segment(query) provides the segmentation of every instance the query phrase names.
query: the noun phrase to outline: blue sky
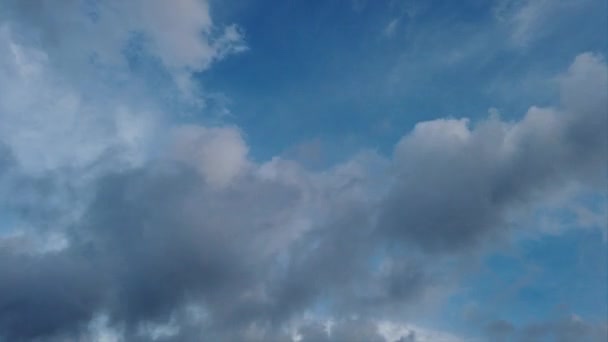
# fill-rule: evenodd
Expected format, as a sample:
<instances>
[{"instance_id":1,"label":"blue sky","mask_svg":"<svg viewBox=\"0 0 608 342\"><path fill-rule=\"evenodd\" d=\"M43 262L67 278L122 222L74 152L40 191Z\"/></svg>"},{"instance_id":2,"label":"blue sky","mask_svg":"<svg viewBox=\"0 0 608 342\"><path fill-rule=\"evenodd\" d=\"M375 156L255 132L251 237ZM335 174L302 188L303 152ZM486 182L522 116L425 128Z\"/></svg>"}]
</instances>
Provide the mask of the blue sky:
<instances>
[{"instance_id":1,"label":"blue sky","mask_svg":"<svg viewBox=\"0 0 608 342\"><path fill-rule=\"evenodd\" d=\"M397 139L417 122L446 116L484 118L489 108L498 108L506 117L519 118L531 104L541 105L553 103L556 98L556 90L550 79L568 66L574 56L583 51L605 52L606 48L604 26L605 3L601 1L579 1L561 5L550 2L538 2L552 14L539 13L524 35L528 38L512 38L515 24L508 21L524 3L505 2L504 19L499 19L497 3L485 1L460 1L456 3L425 1L364 1L358 6L351 1L289 1L279 4L262 1L239 1L215 6L219 19L238 23L244 30L250 50L226 60L201 76L201 81L221 90L231 100L236 122L246 129L249 138L265 157L282 152L281 148L314 139L329 140L348 149L368 147L390 150ZM269 153L264 149L268 131L275 132ZM516 39L526 40L522 43L509 41ZM387 31L392 22L396 23L391 31Z\"/></svg>"},{"instance_id":2,"label":"blue sky","mask_svg":"<svg viewBox=\"0 0 608 342\"><path fill-rule=\"evenodd\" d=\"M492 341L605 341L608 334L608 139L608 32L606 0L475 0L453 1L391 0L270 1L266 0L83 0L63 2L0 0L0 51L0 342L11 341L290 341L432 342Z\"/></svg>"}]
</instances>

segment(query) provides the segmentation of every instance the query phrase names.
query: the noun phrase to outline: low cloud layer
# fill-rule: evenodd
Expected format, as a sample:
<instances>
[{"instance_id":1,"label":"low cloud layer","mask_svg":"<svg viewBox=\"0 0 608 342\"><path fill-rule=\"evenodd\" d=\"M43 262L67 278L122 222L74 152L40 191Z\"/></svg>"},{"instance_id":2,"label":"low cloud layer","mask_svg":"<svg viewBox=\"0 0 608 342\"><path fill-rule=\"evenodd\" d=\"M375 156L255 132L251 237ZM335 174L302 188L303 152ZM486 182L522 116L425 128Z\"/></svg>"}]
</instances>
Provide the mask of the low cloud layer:
<instances>
[{"instance_id":1,"label":"low cloud layer","mask_svg":"<svg viewBox=\"0 0 608 342\"><path fill-rule=\"evenodd\" d=\"M144 36L146 54L157 57L176 83L244 46L235 26L220 28L212 24L206 2L181 1L169 10L165 2L92 2L92 10L67 3L8 1L8 12L0 17L0 192L0 341L124 340L131 341L370 341L429 342L433 336L415 328L388 338L380 323L415 316L416 308L434 300L452 274L445 270L445 255L456 260L511 233L510 221L525 207L533 207L549 196L571 186L589 191L606 188L607 66L601 55L582 53L559 78L560 102L553 107L531 107L520 120L506 121L496 114L478 122L449 118L419 123L401 138L389 158L365 150L342 163L322 171L311 171L294 161L278 158L262 162L251 160L245 134L233 126L211 127L181 122L156 98L131 100L128 96L110 96L75 75L64 76L62 63L84 53L78 64L81 68L111 68L125 79L128 94L147 94L144 79L121 66L132 34ZM506 322L489 325L488 334L523 334L527 336L587 336L598 341L605 332L589 331L581 320L526 328L521 332ZM120 15L136 13L128 22ZM158 30L159 21L172 30ZM104 38L94 44L89 41L93 36Z\"/></svg>"}]
</instances>

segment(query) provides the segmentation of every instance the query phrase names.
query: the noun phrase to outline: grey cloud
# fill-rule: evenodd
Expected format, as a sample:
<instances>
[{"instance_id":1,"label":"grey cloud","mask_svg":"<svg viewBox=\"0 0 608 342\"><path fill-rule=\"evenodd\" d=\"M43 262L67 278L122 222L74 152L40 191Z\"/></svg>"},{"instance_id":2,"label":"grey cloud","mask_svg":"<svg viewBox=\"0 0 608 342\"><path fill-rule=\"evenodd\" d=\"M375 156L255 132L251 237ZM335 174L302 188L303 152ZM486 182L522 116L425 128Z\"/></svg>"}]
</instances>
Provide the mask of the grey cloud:
<instances>
[{"instance_id":1,"label":"grey cloud","mask_svg":"<svg viewBox=\"0 0 608 342\"><path fill-rule=\"evenodd\" d=\"M246 184L242 189L228 190L221 194L216 194L202 183L199 178L189 172L169 169L151 175L147 172L123 175L104 181L99 194L85 218L85 231L91 234L83 240L90 240L94 251L102 256L110 274L114 275L119 298L117 311L128 321L136 321L168 313L189 298L195 299L199 296L215 310L216 315L230 314L231 303L239 299L234 297L255 284L266 271L264 261L268 261L263 252L264 237L271 236L273 227L268 227L256 219L268 217L294 202L296 194L292 189L264 183Z\"/></svg>"},{"instance_id":2,"label":"grey cloud","mask_svg":"<svg viewBox=\"0 0 608 342\"><path fill-rule=\"evenodd\" d=\"M4 218L15 219L16 223L24 227L34 226L37 228L27 231L35 235L41 235L47 232L59 230L66 227L58 227L65 223L66 217L72 214L72 210L78 205L74 205L80 197L75 188L65 180L66 175L51 174L39 175L31 175L26 173L21 169L10 148L0 141L0 212Z\"/></svg>"},{"instance_id":3,"label":"grey cloud","mask_svg":"<svg viewBox=\"0 0 608 342\"><path fill-rule=\"evenodd\" d=\"M400 338L396 341L394 342L415 342L417 341L416 337L416 333L415 332L411 332L406 336L404 336Z\"/></svg>"},{"instance_id":4,"label":"grey cloud","mask_svg":"<svg viewBox=\"0 0 608 342\"><path fill-rule=\"evenodd\" d=\"M359 201L327 203L335 211L330 221L306 232L298 239L285 241L282 249L269 248L268 242L290 229L289 221L274 220L285 210L289 212L301 205L302 191L295 186L249 176L227 188L219 190L207 184L195 170L186 165L171 162L149 165L145 168L106 176L97 183L97 194L81 220L69 230L70 246L43 259L37 256L19 256L33 267L32 273L14 277L20 284L20 296L31 302L15 314L9 304L18 286L5 288L7 305L0 305L0 316L7 318L1 329L5 339L53 338L67 333L82 334L82 326L99 313L107 314L113 327L121 327L124 335L147 339L137 334L142 324L169 321L190 305L200 306L207 317L191 324L185 315L176 323L181 332L171 339L189 341L196 335L215 340L267 341L287 339L281 328L320 301L331 299L336 310L348 313L408 300L425 286L424 272L417 265L391 264L380 275L367 265L378 244L370 240L369 210ZM28 308L50 305L49 311L60 311L66 314L44 320L45 311L36 316L41 329L27 329ZM53 291L64 281L72 284L69 294L75 296L76 305ZM1 259L0 265L8 270L17 267L12 257ZM336 336L347 334L345 328L336 330ZM50 286L38 287L34 284L45 282ZM78 267L61 261L75 261Z\"/></svg>"},{"instance_id":5,"label":"grey cloud","mask_svg":"<svg viewBox=\"0 0 608 342\"><path fill-rule=\"evenodd\" d=\"M151 336L139 333L143 325L173 321L179 332L166 340L186 341L195 339L256 341L289 340L284 328L317 305L325 305L331 314L340 317L356 314L378 318L403 312L405 303L415 302L434 282L433 259L416 257L401 245L422 246L423 254L446 250L454 252L499 231L503 211L561 186L560 182L588 182L588 176L603 170L599 162L606 146L589 146L573 137L583 125L574 111L531 109L522 122L505 123L493 118L469 130L465 121L445 120L421 124L397 146L393 167L396 183L380 201L368 200L365 183L375 184L374 176L349 168L320 175L308 174L291 164L273 164L274 170L251 168L224 188L211 187L195 168L179 162L161 161L99 177L89 188L95 195L82 216L67 229L69 244L65 249L42 256L17 254L9 249L0 261L0 268L9 275L0 292L0 329L5 340L47 339L82 334L87 323L100 312L108 315L112 327L120 328L123 337L151 340ZM372 325L346 321L337 325L329 341L344 341L359 337L366 341L380 340ZM313 208L323 213L296 234L289 234L299 217ZM203 315L196 320L183 313L190 306L201 308ZM317 338L319 327L303 327L302 335L310 339ZM592 108L587 116L601 123L606 119ZM530 329L524 334L546 334L546 326ZM590 141L599 142L599 130L589 128ZM582 63L598 62L592 58Z\"/></svg>"},{"instance_id":6,"label":"grey cloud","mask_svg":"<svg viewBox=\"0 0 608 342\"><path fill-rule=\"evenodd\" d=\"M272 234L272 227L265 227L265 222L256 219L269 216L294 202L297 194L291 189L264 183L248 183L238 190L228 190L216 196L193 171L170 166L109 176L100 181L98 194L80 223L71 230L71 246L51 256L7 256L0 261L5 281L1 292L4 296L0 308L3 336L10 340L51 335L86 322L97 312L108 312L112 320L134 330L140 322L167 319L177 308L191 300L204 302L218 319L234 320L242 308L232 309L241 299L240 295L263 279L270 256L263 252L265 238ZM19 272L19 257L29 266ZM70 288L62 287L62 283L70 283Z\"/></svg>"},{"instance_id":7,"label":"grey cloud","mask_svg":"<svg viewBox=\"0 0 608 342\"><path fill-rule=\"evenodd\" d=\"M19 87L0 86L0 118L5 126L0 141L0 209L28 222L34 235L50 231L66 236L67 245L51 252L28 253L18 240L0 244L0 341L50 341L68 339L90 340L90 322L102 314L125 341L155 341L147 326L170 324L177 329L157 341L290 341L293 325L305 341L384 341L373 321L389 316L408 319L408 304L423 300L426 292L437 284L442 252L463 252L505 232L505 212L534 201L573 182L593 187L606 181L606 65L597 55L581 54L561 80L563 102L556 108L532 108L520 122L505 122L493 117L469 127L467 120L439 120L419 124L397 144L387 177L382 158L353 159L330 170L310 173L297 164L278 159L261 165L247 160L247 145L234 130L218 130L232 139L230 147L223 134L206 138L204 129L193 128L194 139L184 139L184 155L161 155L151 162L139 146L171 137L150 134L148 112L131 116L120 130L120 122L100 120L122 116L121 106L141 108L121 97L109 104L79 96L77 85L64 87L46 69L60 68L54 62L70 63L76 49L103 54L107 61L116 58L132 30L146 31L156 43L148 48L169 68L202 70L238 40L238 34L219 47L208 41L187 44L202 31L213 29L204 2L184 0L196 17L166 34L150 28L150 21L156 18L176 23L166 2L155 1L149 17L139 16L132 27L112 26L122 20L112 16L95 28L112 33L101 42L87 39L92 31L78 32L80 21L95 18L81 18L81 10L64 1L55 7L44 1L10 1L11 10L0 17L23 31L0 36L2 45L14 44L14 34L35 58L32 67L43 70L41 78L19 78ZM494 336L593 336L595 330L576 320L519 328L497 323L487 330ZM328 335L320 323L296 325L316 310L338 318ZM18 66L5 49L0 51L0 70L12 70ZM24 95L34 84L62 91L33 95L40 103ZM136 156L139 162L125 163L107 155L114 151ZM35 165L48 155L51 167L28 169L24 159ZM42 134L35 142L18 134L21 129ZM50 119L59 126L47 132L36 125ZM56 98L81 99L56 109ZM42 46L29 46L35 31L41 34ZM87 116L73 131L69 118ZM418 337L412 332L398 341L415 342ZM14 119L28 112L32 121ZM228 153L220 147L229 147L234 156L224 160ZM17 99L8 97L15 88ZM61 153L51 147L62 146Z\"/></svg>"},{"instance_id":8,"label":"grey cloud","mask_svg":"<svg viewBox=\"0 0 608 342\"><path fill-rule=\"evenodd\" d=\"M19 256L1 252L0 273L2 277L0 284L0 336L7 341L27 341L70 333L75 333L84 328L92 317L94 312L90 309L99 305L102 300L102 285L98 280L99 276L86 260L86 256L62 253L51 256Z\"/></svg>"},{"instance_id":9,"label":"grey cloud","mask_svg":"<svg viewBox=\"0 0 608 342\"><path fill-rule=\"evenodd\" d=\"M383 204L380 231L420 244L424 248L436 251L458 250L477 243L482 239L496 235L504 225L505 211L531 202L570 183L582 183L592 187L605 185L607 146L604 129L608 126L606 111L607 93L606 66L598 56L583 54L576 59L569 71L562 79L562 105L557 108L542 108L532 107L520 122L507 123L493 117L470 128L467 120L438 120L420 124L398 144L395 153L395 165L396 183Z\"/></svg>"},{"instance_id":10,"label":"grey cloud","mask_svg":"<svg viewBox=\"0 0 608 342\"><path fill-rule=\"evenodd\" d=\"M368 321L357 319L347 319L332 323L328 329L325 325L318 323L314 323L304 326L299 332L302 338L302 342L376 342L383 342L386 340L380 334L376 325Z\"/></svg>"},{"instance_id":11,"label":"grey cloud","mask_svg":"<svg viewBox=\"0 0 608 342\"><path fill-rule=\"evenodd\" d=\"M295 165L276 163L270 166L250 169L223 188L211 187L194 167L178 162L161 161L100 177L89 188L95 195L83 216L68 228L69 245L63 250L42 256L17 254L7 249L0 265L8 277L2 288L0 311L3 338L10 340L46 339L69 334L83 334L84 326L95 316L104 312L125 338L151 340L150 336L140 333L142 325L169 322L178 326L178 333L165 339L185 342L192 339L259 341L290 339L284 328L317 305L325 305L331 314L340 317L357 314L378 319L403 312L405 303L415 302L436 280L433 269L440 261L417 257L401 245L421 246L424 254L447 250L455 252L500 231L504 211L560 187L562 182L599 182L605 146L586 146L590 142L600 142L600 131L581 122L604 123L606 119L600 107L590 107L583 116L564 104L567 109L532 109L521 122L507 123L492 118L470 129L465 121L443 120L421 124L397 146L393 163L394 181L386 197L370 201L363 189L376 181L373 176L351 167L319 175L306 173ZM352 340L354 334L368 341L378 338L371 325L345 322L337 325L331 341ZM320 214L306 228L293 231L297 218L308 218L313 207ZM204 314L195 320L182 312L190 306L200 307ZM524 334L549 334L547 326L529 328ZM319 327L304 327L302 334L314 340ZM581 127L588 129L583 140L576 138ZM599 63L593 56L578 63ZM560 335L576 330L572 326Z\"/></svg>"}]
</instances>

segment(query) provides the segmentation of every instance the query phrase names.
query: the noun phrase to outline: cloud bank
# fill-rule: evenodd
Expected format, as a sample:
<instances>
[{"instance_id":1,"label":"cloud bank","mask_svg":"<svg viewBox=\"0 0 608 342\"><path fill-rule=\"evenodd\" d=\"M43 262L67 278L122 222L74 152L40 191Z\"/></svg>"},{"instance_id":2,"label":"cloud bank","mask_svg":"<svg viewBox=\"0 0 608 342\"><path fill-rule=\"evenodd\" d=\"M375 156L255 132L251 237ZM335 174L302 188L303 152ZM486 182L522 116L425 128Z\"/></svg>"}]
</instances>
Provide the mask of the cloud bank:
<instances>
[{"instance_id":1,"label":"cloud bank","mask_svg":"<svg viewBox=\"0 0 608 342\"><path fill-rule=\"evenodd\" d=\"M154 63L177 98L192 91L191 76L210 67L215 62L246 47L237 26L215 27L205 1L175 1L34 2L8 1L0 20L0 222L0 341L60 341L64 340L145 341L457 341L456 337L428 333L419 328L391 329L400 333L387 336L387 322L415 317L417 308L433 301L457 271L446 272L447 259L463 260L473 251L511 234L513 218L570 185L591 192L606 188L607 65L601 56L587 52L576 57L568 70L558 78L561 102L552 107L531 107L520 120L504 121L496 113L479 122L450 118L419 123L398 141L390 157L366 150L327 170L311 171L294 161L278 157L262 162L251 159L245 134L237 126L210 126L184 121L149 89L149 76L137 72L134 63ZM587 334L586 323L572 321L562 330L557 323L528 328L520 334ZM515 334L509 322L488 327L489 334Z\"/></svg>"}]
</instances>

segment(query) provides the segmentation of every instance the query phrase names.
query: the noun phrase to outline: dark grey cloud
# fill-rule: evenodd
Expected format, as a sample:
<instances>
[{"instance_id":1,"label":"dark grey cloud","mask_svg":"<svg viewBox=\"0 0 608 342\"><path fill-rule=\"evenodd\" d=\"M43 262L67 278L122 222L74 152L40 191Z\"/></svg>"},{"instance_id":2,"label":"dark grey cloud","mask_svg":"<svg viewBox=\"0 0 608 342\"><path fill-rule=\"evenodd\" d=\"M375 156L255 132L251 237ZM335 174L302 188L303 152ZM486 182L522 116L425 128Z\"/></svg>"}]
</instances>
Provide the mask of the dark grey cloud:
<instances>
[{"instance_id":1,"label":"dark grey cloud","mask_svg":"<svg viewBox=\"0 0 608 342\"><path fill-rule=\"evenodd\" d=\"M85 256L62 253L50 256L23 256L2 252L0 266L2 277L0 284L0 336L7 341L27 341L71 333L76 333L83 329L95 313L92 309L98 307L102 301L103 287L99 280L99 275Z\"/></svg>"},{"instance_id":2,"label":"dark grey cloud","mask_svg":"<svg viewBox=\"0 0 608 342\"><path fill-rule=\"evenodd\" d=\"M247 310L230 308L239 300L238 295L256 285L267 271L268 256L263 252L265 236L270 237L264 222L256 222L258 217L267 217L291 203L297 194L291 189L263 183L245 184L244 188L215 195L192 170L186 171L173 165L104 177L99 183L98 194L81 221L72 228L71 246L51 256L7 255L0 263L4 277L0 299L1 335L10 340L49 336L88 321L99 311L108 312L112 320L135 330L140 322L167 319L175 309L191 300L206 302L218 319L237 320L236 316ZM19 270L20 264L28 266Z\"/></svg>"},{"instance_id":3,"label":"dark grey cloud","mask_svg":"<svg viewBox=\"0 0 608 342\"><path fill-rule=\"evenodd\" d=\"M84 220L85 227L78 227L76 233L91 252L98 254L107 273L112 275L117 298L113 312L122 320L136 323L142 320L162 317L189 300L203 300L213 311L213 315L222 321L234 321L247 313L232 308L239 295L259 283L268 271L271 260L264 250L265 237L270 239L273 227L267 227L259 218L270 217L298 199L296 190L269 183L245 183L241 188L228 190L219 194L208 188L192 170L186 171L168 165L167 169L140 172L108 178L100 184L100 191Z\"/></svg>"},{"instance_id":4,"label":"dark grey cloud","mask_svg":"<svg viewBox=\"0 0 608 342\"><path fill-rule=\"evenodd\" d=\"M96 196L80 220L68 230L70 245L61 251L46 255L21 254L19 248L11 249L0 262L7 275L0 310L2 336L8 340L57 338L66 334L82 334L87 323L99 313L107 314L112 326L119 327L130 340L151 338L140 332L143 325L167 322L180 313L179 332L172 340L192 340L195 334L209 339L253 341L286 340L283 325L317 304L330 299L337 312L360 312L408 300L423 289L427 281L420 265L397 262L392 263L379 272L368 261L378 249L378 243L373 241L369 207L358 201L327 203L333 210L330 221L309 230L294 241L287 240L280 250L270 248L269 243L291 228L274 219L286 210L297 208L302 198L302 190L293 185L247 177L228 188L219 190L207 184L197 171L187 165L170 162L147 166L141 169L104 176L96 184ZM190 304L202 307L207 318L188 324L188 314L183 313ZM18 267L18 260L29 265L22 274L7 272ZM11 301L17 297L21 302L20 311L15 311ZM346 329L339 328L335 336L346 334ZM60 287L64 283L70 283L71 288ZM70 291L57 293L58 288ZM55 310L63 315L51 315Z\"/></svg>"}]
</instances>

